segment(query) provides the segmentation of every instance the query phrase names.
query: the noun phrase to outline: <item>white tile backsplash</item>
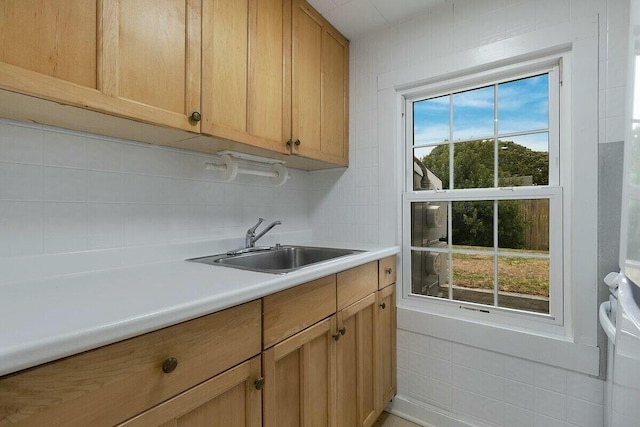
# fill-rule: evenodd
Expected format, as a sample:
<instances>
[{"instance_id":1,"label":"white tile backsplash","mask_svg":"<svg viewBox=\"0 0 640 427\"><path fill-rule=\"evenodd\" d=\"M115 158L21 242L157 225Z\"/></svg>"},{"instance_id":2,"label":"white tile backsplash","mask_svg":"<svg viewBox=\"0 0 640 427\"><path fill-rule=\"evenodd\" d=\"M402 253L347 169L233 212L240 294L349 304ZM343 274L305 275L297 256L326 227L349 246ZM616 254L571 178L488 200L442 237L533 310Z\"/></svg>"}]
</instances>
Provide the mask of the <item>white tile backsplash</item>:
<instances>
[{"instance_id":1,"label":"white tile backsplash","mask_svg":"<svg viewBox=\"0 0 640 427\"><path fill-rule=\"evenodd\" d=\"M254 224L259 216L282 220L281 232L309 230L310 179L307 171L290 170L291 178L281 187L274 187L265 179L243 176L234 183L221 182L214 171L206 171L204 165L213 156L61 129L0 119L0 256L29 255L114 248L201 239L242 237L247 228Z\"/></svg>"},{"instance_id":2,"label":"white tile backsplash","mask_svg":"<svg viewBox=\"0 0 640 427\"><path fill-rule=\"evenodd\" d=\"M42 164L43 150L42 133L39 127L28 127L6 122L0 122L0 161L38 164Z\"/></svg>"}]
</instances>

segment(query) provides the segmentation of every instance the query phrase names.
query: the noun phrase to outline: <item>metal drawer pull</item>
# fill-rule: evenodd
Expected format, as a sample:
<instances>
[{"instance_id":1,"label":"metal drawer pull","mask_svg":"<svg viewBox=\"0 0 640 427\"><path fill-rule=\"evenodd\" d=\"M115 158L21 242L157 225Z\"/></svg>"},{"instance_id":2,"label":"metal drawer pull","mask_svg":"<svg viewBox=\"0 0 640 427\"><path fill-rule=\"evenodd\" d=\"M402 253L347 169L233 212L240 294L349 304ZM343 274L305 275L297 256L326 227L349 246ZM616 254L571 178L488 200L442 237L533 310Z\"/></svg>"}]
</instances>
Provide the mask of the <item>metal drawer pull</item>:
<instances>
[{"instance_id":1,"label":"metal drawer pull","mask_svg":"<svg viewBox=\"0 0 640 427\"><path fill-rule=\"evenodd\" d=\"M332 335L335 341L338 341L340 337L341 336L346 334L346 328L342 327L344 328L338 329L338 330L336 334Z\"/></svg>"},{"instance_id":2,"label":"metal drawer pull","mask_svg":"<svg viewBox=\"0 0 640 427\"><path fill-rule=\"evenodd\" d=\"M388 268L384 271L386 271L386 274L391 275L393 271L393 269L392 268Z\"/></svg>"},{"instance_id":3,"label":"metal drawer pull","mask_svg":"<svg viewBox=\"0 0 640 427\"><path fill-rule=\"evenodd\" d=\"M386 303L383 302L383 303L378 306L382 309L385 309L386 307Z\"/></svg>"},{"instance_id":4,"label":"metal drawer pull","mask_svg":"<svg viewBox=\"0 0 640 427\"><path fill-rule=\"evenodd\" d=\"M167 374L173 372L176 368L178 364L178 363L177 359L173 357L169 357L163 362L162 367L162 371Z\"/></svg>"}]
</instances>

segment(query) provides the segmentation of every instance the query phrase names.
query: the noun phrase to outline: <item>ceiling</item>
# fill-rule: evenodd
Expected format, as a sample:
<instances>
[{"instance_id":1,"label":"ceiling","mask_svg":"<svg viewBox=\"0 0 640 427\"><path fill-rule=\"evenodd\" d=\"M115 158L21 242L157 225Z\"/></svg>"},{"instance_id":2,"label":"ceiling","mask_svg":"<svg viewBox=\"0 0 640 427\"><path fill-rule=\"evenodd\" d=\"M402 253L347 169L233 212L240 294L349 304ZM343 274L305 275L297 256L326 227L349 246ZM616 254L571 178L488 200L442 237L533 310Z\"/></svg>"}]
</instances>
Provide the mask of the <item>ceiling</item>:
<instances>
[{"instance_id":1,"label":"ceiling","mask_svg":"<svg viewBox=\"0 0 640 427\"><path fill-rule=\"evenodd\" d=\"M396 24L406 20L413 16L425 13L436 4L443 3L447 0L306 0L346 37L352 41L370 32Z\"/></svg>"}]
</instances>

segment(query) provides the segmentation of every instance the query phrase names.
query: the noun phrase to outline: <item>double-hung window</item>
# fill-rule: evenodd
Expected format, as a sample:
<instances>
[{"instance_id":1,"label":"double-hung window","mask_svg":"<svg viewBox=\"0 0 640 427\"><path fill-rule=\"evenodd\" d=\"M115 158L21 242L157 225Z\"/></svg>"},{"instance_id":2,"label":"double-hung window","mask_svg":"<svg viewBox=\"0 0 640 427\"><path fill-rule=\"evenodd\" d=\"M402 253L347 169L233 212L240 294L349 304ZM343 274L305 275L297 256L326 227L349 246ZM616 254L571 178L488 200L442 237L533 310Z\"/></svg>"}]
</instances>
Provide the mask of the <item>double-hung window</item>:
<instances>
[{"instance_id":1,"label":"double-hung window","mask_svg":"<svg viewBox=\"0 0 640 427\"><path fill-rule=\"evenodd\" d=\"M546 64L532 69L475 77L473 81L435 84L405 95L406 175L403 202L403 259L411 265L405 268L404 293L406 298L430 303L434 307L511 316L524 316L531 320L561 325L563 308L562 241L562 196L559 155L559 64Z\"/></svg>"}]
</instances>

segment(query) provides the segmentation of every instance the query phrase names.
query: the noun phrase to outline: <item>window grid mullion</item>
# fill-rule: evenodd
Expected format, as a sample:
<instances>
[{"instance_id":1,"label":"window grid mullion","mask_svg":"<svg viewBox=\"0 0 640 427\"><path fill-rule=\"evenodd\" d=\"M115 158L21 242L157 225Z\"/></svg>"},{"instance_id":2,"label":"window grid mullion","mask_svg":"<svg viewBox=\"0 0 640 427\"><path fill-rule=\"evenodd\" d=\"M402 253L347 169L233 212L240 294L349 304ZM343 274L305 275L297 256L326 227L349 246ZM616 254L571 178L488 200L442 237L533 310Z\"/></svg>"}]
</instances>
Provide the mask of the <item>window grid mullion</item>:
<instances>
[{"instance_id":1,"label":"window grid mullion","mask_svg":"<svg viewBox=\"0 0 640 427\"><path fill-rule=\"evenodd\" d=\"M453 97L452 93L449 97L449 189L454 189L454 157L453 134L453 125L454 127L453 118Z\"/></svg>"},{"instance_id":2,"label":"window grid mullion","mask_svg":"<svg viewBox=\"0 0 640 427\"><path fill-rule=\"evenodd\" d=\"M498 306L499 289L498 282L498 255L497 257L498 249L498 201L494 199L493 203L494 209L493 221L494 227L493 229L494 247L493 259L494 263L494 306Z\"/></svg>"},{"instance_id":3,"label":"window grid mullion","mask_svg":"<svg viewBox=\"0 0 640 427\"><path fill-rule=\"evenodd\" d=\"M447 222L448 231L447 229L448 251L448 299L451 300L453 299L453 256L452 251L453 247L452 242L452 201L449 201L447 205L448 205L448 215Z\"/></svg>"}]
</instances>

